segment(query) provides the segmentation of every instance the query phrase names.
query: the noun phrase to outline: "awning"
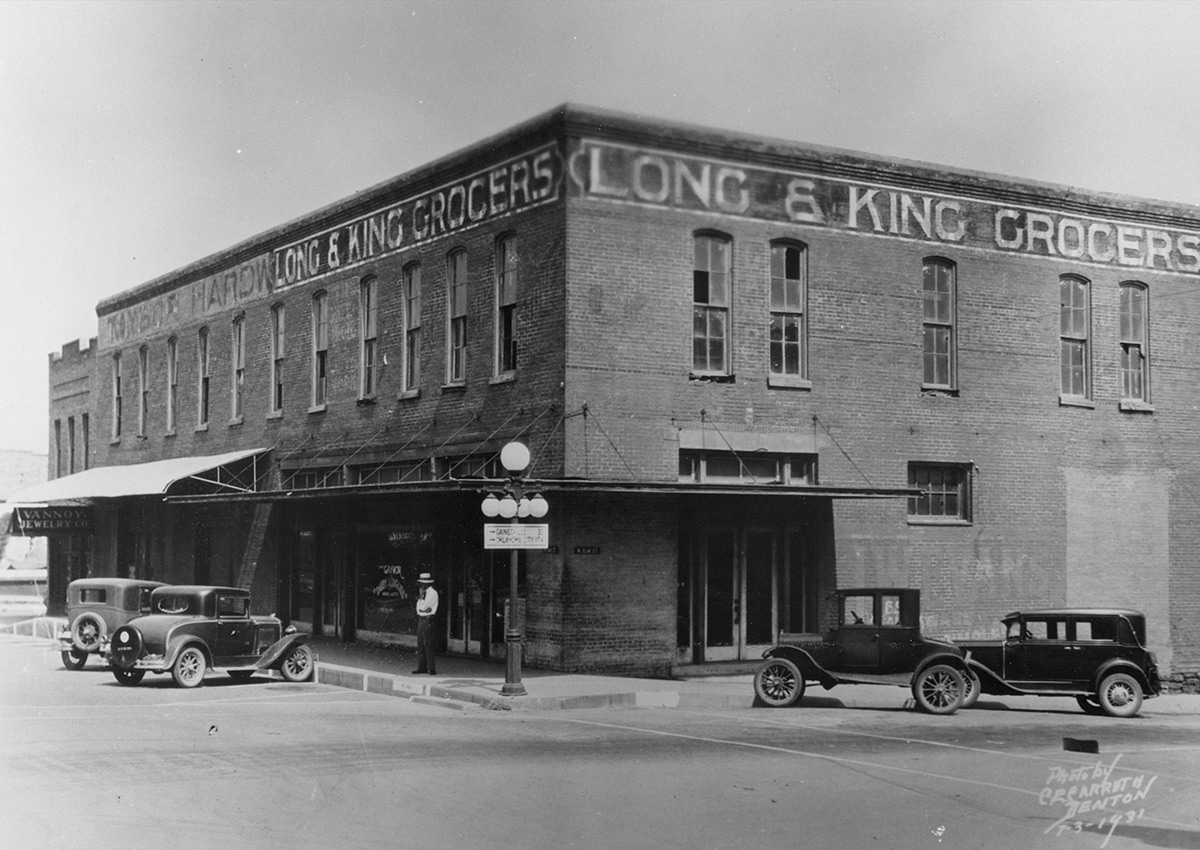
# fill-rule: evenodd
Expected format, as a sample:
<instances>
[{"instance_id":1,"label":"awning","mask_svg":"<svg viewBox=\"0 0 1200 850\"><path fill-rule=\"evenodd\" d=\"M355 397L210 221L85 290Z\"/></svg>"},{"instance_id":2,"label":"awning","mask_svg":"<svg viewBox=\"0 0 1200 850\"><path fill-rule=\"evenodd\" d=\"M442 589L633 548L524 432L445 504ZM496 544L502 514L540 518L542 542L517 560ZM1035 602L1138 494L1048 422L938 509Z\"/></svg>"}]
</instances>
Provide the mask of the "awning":
<instances>
[{"instance_id":1,"label":"awning","mask_svg":"<svg viewBox=\"0 0 1200 850\"><path fill-rule=\"evenodd\" d=\"M165 496L170 491L193 494L225 492L230 493L246 493L255 491L258 477L256 468L258 456L270 450L265 447L217 455L174 458L137 464L97 467L62 477L15 492L8 497L8 503L31 504L138 496Z\"/></svg>"}]
</instances>

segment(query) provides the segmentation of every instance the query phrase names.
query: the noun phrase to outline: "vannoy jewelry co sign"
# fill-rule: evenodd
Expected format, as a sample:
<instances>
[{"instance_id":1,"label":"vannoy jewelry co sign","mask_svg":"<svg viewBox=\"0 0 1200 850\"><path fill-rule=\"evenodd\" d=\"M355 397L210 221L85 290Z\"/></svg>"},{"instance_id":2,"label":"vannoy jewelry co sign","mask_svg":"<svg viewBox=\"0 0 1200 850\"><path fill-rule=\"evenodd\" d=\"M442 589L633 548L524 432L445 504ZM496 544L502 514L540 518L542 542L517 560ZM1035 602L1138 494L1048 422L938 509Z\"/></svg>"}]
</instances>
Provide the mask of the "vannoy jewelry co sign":
<instances>
[{"instance_id":1,"label":"vannoy jewelry co sign","mask_svg":"<svg viewBox=\"0 0 1200 850\"><path fill-rule=\"evenodd\" d=\"M93 530L93 514L91 506L66 506L62 507L26 506L16 506L13 510L11 523L13 535L32 537L59 534L91 534Z\"/></svg>"}]
</instances>

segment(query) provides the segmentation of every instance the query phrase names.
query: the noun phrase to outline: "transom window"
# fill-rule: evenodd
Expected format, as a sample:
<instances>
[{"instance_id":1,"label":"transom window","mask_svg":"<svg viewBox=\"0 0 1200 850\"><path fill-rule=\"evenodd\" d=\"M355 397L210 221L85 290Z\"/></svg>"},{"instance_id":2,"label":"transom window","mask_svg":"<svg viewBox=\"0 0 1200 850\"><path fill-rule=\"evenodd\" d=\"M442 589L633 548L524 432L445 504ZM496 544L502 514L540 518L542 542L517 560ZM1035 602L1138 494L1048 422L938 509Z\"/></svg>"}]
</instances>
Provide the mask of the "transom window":
<instances>
[{"instance_id":1,"label":"transom window","mask_svg":"<svg viewBox=\"0 0 1200 850\"><path fill-rule=\"evenodd\" d=\"M771 249L770 334L770 375L780 376L803 377L807 374L805 313L806 291L806 251L802 246L787 244L772 244Z\"/></svg>"},{"instance_id":2,"label":"transom window","mask_svg":"<svg viewBox=\"0 0 1200 850\"><path fill-rule=\"evenodd\" d=\"M955 327L956 305L956 277L954 263L938 257L925 260L923 267L923 359L924 365L923 384L928 387L940 389L953 389L956 385L956 350Z\"/></svg>"},{"instance_id":3,"label":"transom window","mask_svg":"<svg viewBox=\"0 0 1200 850\"><path fill-rule=\"evenodd\" d=\"M970 469L969 465L953 464L910 463L908 473L908 487L923 491L921 495L909 497L908 513L910 522L967 522L971 521L970 488Z\"/></svg>"},{"instance_id":4,"label":"transom window","mask_svg":"<svg viewBox=\"0 0 1200 850\"><path fill-rule=\"evenodd\" d=\"M725 237L716 235L697 235L694 240L693 303L693 371L700 374L729 374L729 350L731 242Z\"/></svg>"},{"instance_id":5,"label":"transom window","mask_svg":"<svg viewBox=\"0 0 1200 850\"><path fill-rule=\"evenodd\" d=\"M1121 283L1120 294L1121 398L1123 403L1149 403L1148 310L1148 290L1143 284L1135 282Z\"/></svg>"},{"instance_id":6,"label":"transom window","mask_svg":"<svg viewBox=\"0 0 1200 850\"><path fill-rule=\"evenodd\" d=\"M679 480L683 482L704 483L732 483L755 484L777 483L792 486L811 486L817 484L817 459L815 455L767 455L755 452L750 453L681 451L679 458Z\"/></svg>"},{"instance_id":7,"label":"transom window","mask_svg":"<svg viewBox=\"0 0 1200 850\"><path fill-rule=\"evenodd\" d=\"M1060 279L1061 392L1066 397L1090 398L1090 286L1088 280L1072 275L1064 275Z\"/></svg>"}]
</instances>

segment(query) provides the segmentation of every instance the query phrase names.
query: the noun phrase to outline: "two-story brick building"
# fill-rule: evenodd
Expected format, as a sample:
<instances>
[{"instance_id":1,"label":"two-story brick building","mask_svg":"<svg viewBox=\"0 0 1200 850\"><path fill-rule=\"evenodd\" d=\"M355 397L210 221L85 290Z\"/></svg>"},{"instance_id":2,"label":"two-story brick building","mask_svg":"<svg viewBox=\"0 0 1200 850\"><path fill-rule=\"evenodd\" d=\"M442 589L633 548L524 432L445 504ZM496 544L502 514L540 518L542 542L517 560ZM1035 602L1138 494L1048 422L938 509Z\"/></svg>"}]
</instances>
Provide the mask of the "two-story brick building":
<instances>
[{"instance_id":1,"label":"two-story brick building","mask_svg":"<svg viewBox=\"0 0 1200 850\"><path fill-rule=\"evenodd\" d=\"M1179 678L1200 673L1198 379L1200 209L564 106L465 149L101 302L96 345L52 358L52 423L88 417L84 465L29 495L50 506L90 505L90 530L61 536L89 554L58 562L62 581L80 571L253 586L260 603L306 628L352 640L410 643L415 574L432 569L444 596L443 635L451 652L501 654L509 553L484 548L480 502L505 442L523 440L534 457L526 476L549 503L549 547L521 553L527 664L556 669L658 673L693 663L756 658L780 631L819 631L834 587L881 583L921 588L926 630L960 638L995 634L999 615L1022 606L1131 604L1146 611L1159 661ZM67 408L61 387L87 373L86 409Z\"/></svg>"}]
</instances>

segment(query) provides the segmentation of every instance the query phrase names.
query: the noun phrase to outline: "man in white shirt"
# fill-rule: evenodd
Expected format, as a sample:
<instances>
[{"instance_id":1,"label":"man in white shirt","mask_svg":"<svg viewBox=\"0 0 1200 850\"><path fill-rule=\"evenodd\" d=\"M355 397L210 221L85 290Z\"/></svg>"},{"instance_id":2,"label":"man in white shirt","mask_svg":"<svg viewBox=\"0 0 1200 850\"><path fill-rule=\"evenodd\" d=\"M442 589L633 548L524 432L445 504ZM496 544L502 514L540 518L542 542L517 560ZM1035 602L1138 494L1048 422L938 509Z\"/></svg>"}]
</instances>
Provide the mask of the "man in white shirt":
<instances>
[{"instance_id":1,"label":"man in white shirt","mask_svg":"<svg viewBox=\"0 0 1200 850\"><path fill-rule=\"evenodd\" d=\"M433 580L430 573L422 573L419 578L420 592L416 601L417 624L417 644L418 668L412 672L418 675L426 674L436 675L435 648L435 639L433 631L433 621L438 609L439 597L437 592L433 587Z\"/></svg>"}]
</instances>

